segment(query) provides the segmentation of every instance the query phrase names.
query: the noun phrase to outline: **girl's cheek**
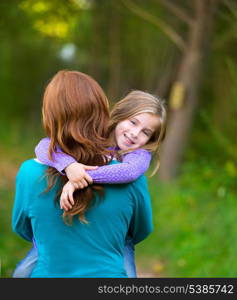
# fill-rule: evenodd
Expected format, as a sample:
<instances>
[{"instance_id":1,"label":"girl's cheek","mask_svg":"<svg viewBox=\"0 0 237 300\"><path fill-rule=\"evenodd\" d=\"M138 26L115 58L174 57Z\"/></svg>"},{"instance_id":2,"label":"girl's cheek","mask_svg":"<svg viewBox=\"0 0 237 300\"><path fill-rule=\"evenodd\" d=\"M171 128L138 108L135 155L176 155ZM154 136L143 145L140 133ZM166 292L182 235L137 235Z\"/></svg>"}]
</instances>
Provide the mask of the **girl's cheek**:
<instances>
[{"instance_id":1,"label":"girl's cheek","mask_svg":"<svg viewBox=\"0 0 237 300\"><path fill-rule=\"evenodd\" d=\"M144 140L144 144L142 145L146 145L148 143L149 139L147 136Z\"/></svg>"},{"instance_id":2,"label":"girl's cheek","mask_svg":"<svg viewBox=\"0 0 237 300\"><path fill-rule=\"evenodd\" d=\"M144 146L146 143L146 141L143 137L140 141L140 147Z\"/></svg>"}]
</instances>

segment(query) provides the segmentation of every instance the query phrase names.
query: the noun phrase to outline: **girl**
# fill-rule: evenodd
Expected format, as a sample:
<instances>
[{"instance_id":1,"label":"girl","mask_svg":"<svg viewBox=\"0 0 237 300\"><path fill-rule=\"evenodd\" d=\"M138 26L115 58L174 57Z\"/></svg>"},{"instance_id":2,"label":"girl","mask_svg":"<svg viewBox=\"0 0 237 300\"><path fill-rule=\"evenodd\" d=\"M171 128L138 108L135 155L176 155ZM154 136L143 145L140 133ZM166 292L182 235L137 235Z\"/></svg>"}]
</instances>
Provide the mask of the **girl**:
<instances>
[{"instance_id":1,"label":"girl","mask_svg":"<svg viewBox=\"0 0 237 300\"><path fill-rule=\"evenodd\" d=\"M122 100L116 103L111 113L110 123L108 129L108 136L110 137L115 158L122 160L120 164L102 166L97 169L91 166L87 166L77 162L73 157L63 153L61 149L57 147L55 152L52 153L52 160L48 158L48 149L51 141L47 138L42 140L38 145L35 150L37 158L45 164L55 168L61 173L65 172L69 180L64 186L60 201L60 206L66 211L70 211L74 205L73 192L77 189L82 189L92 183L99 183L116 184L130 182L136 179L141 175L146 172L150 164L151 157L155 158L158 154L162 140L164 139L166 123L166 112L162 100L148 93L140 91L132 91ZM136 271L134 261L134 248L129 239L125 251L125 266L129 277L136 277ZM159 162L157 159L152 176L156 172L159 166Z\"/></svg>"}]
</instances>

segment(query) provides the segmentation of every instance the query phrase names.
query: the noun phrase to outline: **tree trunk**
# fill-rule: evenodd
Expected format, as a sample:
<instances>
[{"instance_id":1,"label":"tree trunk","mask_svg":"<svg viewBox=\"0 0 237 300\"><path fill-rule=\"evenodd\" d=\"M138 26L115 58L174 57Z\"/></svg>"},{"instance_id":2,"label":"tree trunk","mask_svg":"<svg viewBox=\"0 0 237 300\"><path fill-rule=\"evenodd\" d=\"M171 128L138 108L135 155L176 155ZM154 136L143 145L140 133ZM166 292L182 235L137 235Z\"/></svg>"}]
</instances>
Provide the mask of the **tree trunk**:
<instances>
[{"instance_id":1,"label":"tree trunk","mask_svg":"<svg viewBox=\"0 0 237 300\"><path fill-rule=\"evenodd\" d=\"M101 78L101 71L100 60L103 52L102 45L104 41L105 40L101 38L101 34L100 34L103 21L103 17L104 1L100 3L97 2L99 1L95 1L92 10L92 19L91 30L92 32L90 36L90 57L88 67L88 74L92 76L92 77L96 79Z\"/></svg>"},{"instance_id":2,"label":"tree trunk","mask_svg":"<svg viewBox=\"0 0 237 300\"><path fill-rule=\"evenodd\" d=\"M171 91L169 103L170 107L166 139L165 140L161 150L161 167L159 172L159 176L162 181L168 181L175 178L177 175L185 148L188 140L194 114L198 101L198 92L203 66L202 62L210 39L211 25L214 14L214 8L216 7L217 1L207 0L197 0L194 2L195 8L195 18L194 23L190 28L188 41L186 42L187 46L182 57L176 80Z\"/></svg>"},{"instance_id":3,"label":"tree trunk","mask_svg":"<svg viewBox=\"0 0 237 300\"><path fill-rule=\"evenodd\" d=\"M121 23L120 16L120 12L118 7L116 3L114 3L112 8L111 10L109 34L109 72L108 93L109 99L113 100L118 97L120 85L121 67L121 58L120 39L121 41L120 30Z\"/></svg>"}]
</instances>

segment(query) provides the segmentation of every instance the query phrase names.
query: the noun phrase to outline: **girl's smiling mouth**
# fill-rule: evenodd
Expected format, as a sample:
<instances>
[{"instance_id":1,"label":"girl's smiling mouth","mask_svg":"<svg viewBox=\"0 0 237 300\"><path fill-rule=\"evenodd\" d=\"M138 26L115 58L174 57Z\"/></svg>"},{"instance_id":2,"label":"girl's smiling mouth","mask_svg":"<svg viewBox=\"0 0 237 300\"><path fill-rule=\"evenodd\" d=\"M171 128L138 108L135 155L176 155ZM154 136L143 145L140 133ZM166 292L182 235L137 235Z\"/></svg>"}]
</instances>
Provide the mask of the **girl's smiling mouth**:
<instances>
[{"instance_id":1,"label":"girl's smiling mouth","mask_svg":"<svg viewBox=\"0 0 237 300\"><path fill-rule=\"evenodd\" d=\"M125 132L124 134L125 140L128 145L132 145L136 143L134 142L133 141L133 140L129 138L126 134Z\"/></svg>"}]
</instances>

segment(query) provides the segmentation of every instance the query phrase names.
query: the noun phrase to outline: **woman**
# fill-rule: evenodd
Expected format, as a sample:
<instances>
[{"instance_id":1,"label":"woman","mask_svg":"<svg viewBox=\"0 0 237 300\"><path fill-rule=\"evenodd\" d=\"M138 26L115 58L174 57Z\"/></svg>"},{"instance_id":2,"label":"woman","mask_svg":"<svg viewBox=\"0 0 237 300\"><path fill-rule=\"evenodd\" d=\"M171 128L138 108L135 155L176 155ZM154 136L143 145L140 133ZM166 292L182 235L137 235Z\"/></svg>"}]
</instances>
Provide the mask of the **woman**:
<instances>
[{"instance_id":1,"label":"woman","mask_svg":"<svg viewBox=\"0 0 237 300\"><path fill-rule=\"evenodd\" d=\"M70 211L62 213L57 202L52 201L61 193L65 181L59 172L52 168L48 168L35 160L28 160L22 164L17 176L15 204L14 202L12 225L14 231L31 242L33 235L37 245L39 258L30 277L127 277L124 265L124 259L123 255L126 236L131 235L134 245L144 239L152 230L150 199L145 179L142 177L130 184L101 186L95 184L74 193L75 204ZM86 165L100 166L108 163L109 152L108 150L109 142L105 135L109 119L108 101L102 89L92 78L85 74L73 71L60 71L55 75L46 88L43 101L43 125L51 142L49 152L51 156L57 145L66 153L72 156L78 161Z\"/></svg>"}]
</instances>

